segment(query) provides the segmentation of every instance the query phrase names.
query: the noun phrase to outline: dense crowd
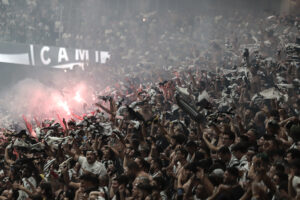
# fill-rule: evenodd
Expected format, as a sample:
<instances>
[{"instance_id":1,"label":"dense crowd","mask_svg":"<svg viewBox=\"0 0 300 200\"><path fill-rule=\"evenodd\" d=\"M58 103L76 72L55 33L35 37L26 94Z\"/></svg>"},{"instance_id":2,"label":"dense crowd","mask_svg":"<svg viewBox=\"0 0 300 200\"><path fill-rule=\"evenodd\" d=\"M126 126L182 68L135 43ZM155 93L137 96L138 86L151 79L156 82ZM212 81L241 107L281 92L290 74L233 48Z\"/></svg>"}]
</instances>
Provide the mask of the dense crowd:
<instances>
[{"instance_id":1,"label":"dense crowd","mask_svg":"<svg viewBox=\"0 0 300 200\"><path fill-rule=\"evenodd\" d=\"M59 40L66 44L82 40L88 46L96 43L110 49L114 58L97 73L88 74L96 81L99 74L105 74L108 82L112 80L117 84L111 84L109 88L102 92L94 111L84 116L83 120L65 119L58 121L46 119L41 122L27 123L27 130L1 129L0 164L0 199L83 199L106 200L145 199L149 200L186 199L196 200L207 199L250 200L265 199L300 199L300 93L300 40L299 36L300 22L299 17L270 15L250 16L238 12L221 15L204 15L182 18L171 12L161 18L155 13L137 16L139 20L130 18L108 23L105 28L90 31L94 34L82 33L86 38L77 37L67 32L58 37L59 33L55 31L55 17L45 11L42 15L40 29L34 29L41 37L41 41L46 41L44 32L52 45ZM2 36L10 37L13 20L9 20L8 5L2 1L1 8L6 11L0 13L2 19L8 20L0 22ZM22 3L35 7L34 2L29 0ZM12 15L18 21L25 17ZM46 10L37 8L31 12ZM21 31L13 34L30 33ZM35 26L35 21L27 20ZM21 26L16 20L14 25ZM24 42L30 42L25 36Z\"/></svg>"}]
</instances>

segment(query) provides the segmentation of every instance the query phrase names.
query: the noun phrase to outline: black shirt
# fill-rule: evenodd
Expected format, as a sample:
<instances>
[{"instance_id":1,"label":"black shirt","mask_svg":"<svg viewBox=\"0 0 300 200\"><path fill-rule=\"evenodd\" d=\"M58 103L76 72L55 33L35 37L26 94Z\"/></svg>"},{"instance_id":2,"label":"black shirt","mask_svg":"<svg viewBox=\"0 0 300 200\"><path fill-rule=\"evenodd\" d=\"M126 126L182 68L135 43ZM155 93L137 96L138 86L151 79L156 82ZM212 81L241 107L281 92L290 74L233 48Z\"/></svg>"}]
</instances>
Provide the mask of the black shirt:
<instances>
[{"instance_id":1,"label":"black shirt","mask_svg":"<svg viewBox=\"0 0 300 200\"><path fill-rule=\"evenodd\" d=\"M216 198L216 200L239 200L242 196L244 193L244 192L241 186L239 185L233 187L229 190L227 190L220 193Z\"/></svg>"}]
</instances>

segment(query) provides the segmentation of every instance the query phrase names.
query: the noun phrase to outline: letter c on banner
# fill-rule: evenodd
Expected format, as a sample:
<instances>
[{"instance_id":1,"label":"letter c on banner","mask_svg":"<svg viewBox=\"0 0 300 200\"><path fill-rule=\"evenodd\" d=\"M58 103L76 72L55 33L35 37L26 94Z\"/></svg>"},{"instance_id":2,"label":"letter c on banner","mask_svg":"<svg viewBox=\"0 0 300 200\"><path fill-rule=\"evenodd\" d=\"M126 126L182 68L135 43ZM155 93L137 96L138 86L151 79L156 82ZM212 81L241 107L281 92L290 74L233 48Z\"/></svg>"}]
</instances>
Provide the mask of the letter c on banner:
<instances>
[{"instance_id":1,"label":"letter c on banner","mask_svg":"<svg viewBox=\"0 0 300 200\"><path fill-rule=\"evenodd\" d=\"M41 60L44 65L49 65L51 63L51 59L49 58L45 59L44 55L45 51L48 51L48 53L50 49L49 46L43 46L40 52L40 56Z\"/></svg>"}]
</instances>

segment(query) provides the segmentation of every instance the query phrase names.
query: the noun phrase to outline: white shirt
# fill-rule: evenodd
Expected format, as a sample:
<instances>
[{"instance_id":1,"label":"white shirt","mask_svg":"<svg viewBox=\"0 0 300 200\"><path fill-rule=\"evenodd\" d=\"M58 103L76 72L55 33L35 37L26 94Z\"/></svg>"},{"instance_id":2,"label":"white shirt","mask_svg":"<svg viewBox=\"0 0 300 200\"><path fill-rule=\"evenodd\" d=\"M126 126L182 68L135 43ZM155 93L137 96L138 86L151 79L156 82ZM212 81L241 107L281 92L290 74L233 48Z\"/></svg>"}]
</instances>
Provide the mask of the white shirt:
<instances>
[{"instance_id":1,"label":"white shirt","mask_svg":"<svg viewBox=\"0 0 300 200\"><path fill-rule=\"evenodd\" d=\"M102 176L107 174L107 172L105 166L101 163L97 161L96 160L93 164L89 164L87 161L87 158L82 156L79 156L78 162L79 162L81 166L80 173L81 174L83 173L82 169L86 171L90 172L99 176L99 175Z\"/></svg>"},{"instance_id":2,"label":"white shirt","mask_svg":"<svg viewBox=\"0 0 300 200\"><path fill-rule=\"evenodd\" d=\"M31 191L32 191L30 184L28 183L29 181L36 189L37 184L35 179L33 177L29 177L28 179L27 177L28 182L25 180L27 178L22 178L23 186L27 189ZM29 197L27 193L21 190L17 191L19 192L18 200L24 200L28 198Z\"/></svg>"},{"instance_id":3,"label":"white shirt","mask_svg":"<svg viewBox=\"0 0 300 200\"><path fill-rule=\"evenodd\" d=\"M190 164L192 161L192 159L193 155L189 153L188 154L186 161L187 160Z\"/></svg>"},{"instance_id":4,"label":"white shirt","mask_svg":"<svg viewBox=\"0 0 300 200\"><path fill-rule=\"evenodd\" d=\"M226 167L238 167L238 166L240 163L238 159L233 155L231 155L231 159L227 165Z\"/></svg>"},{"instance_id":5,"label":"white shirt","mask_svg":"<svg viewBox=\"0 0 300 200\"><path fill-rule=\"evenodd\" d=\"M238 169L244 171L249 171L249 169L247 157L245 154L243 157L242 155L242 157L239 162L240 162L238 166Z\"/></svg>"},{"instance_id":6,"label":"white shirt","mask_svg":"<svg viewBox=\"0 0 300 200\"><path fill-rule=\"evenodd\" d=\"M68 170L69 179L72 180L74 173L76 176L76 172L74 168Z\"/></svg>"}]
</instances>

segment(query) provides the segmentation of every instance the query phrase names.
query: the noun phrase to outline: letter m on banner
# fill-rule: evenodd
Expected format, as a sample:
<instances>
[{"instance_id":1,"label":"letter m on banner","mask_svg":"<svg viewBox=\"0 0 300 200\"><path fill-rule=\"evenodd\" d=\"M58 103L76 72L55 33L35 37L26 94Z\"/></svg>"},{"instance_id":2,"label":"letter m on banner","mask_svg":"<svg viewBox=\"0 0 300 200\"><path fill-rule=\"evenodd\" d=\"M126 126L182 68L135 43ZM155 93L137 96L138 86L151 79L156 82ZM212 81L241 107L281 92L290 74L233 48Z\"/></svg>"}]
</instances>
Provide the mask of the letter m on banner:
<instances>
[{"instance_id":1,"label":"letter m on banner","mask_svg":"<svg viewBox=\"0 0 300 200\"><path fill-rule=\"evenodd\" d=\"M76 49L75 52L75 60L77 61L81 60L79 61L85 60L89 60L89 52L88 50Z\"/></svg>"}]
</instances>

